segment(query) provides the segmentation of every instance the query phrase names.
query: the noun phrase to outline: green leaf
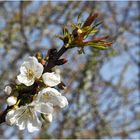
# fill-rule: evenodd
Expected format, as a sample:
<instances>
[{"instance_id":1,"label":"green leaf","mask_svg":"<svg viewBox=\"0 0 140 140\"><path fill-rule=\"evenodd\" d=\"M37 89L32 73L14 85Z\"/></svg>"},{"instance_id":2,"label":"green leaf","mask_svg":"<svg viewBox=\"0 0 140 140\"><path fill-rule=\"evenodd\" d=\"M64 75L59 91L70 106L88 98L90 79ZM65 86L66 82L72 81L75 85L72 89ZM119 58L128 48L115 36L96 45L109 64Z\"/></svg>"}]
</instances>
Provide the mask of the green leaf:
<instances>
[{"instance_id":1,"label":"green leaf","mask_svg":"<svg viewBox=\"0 0 140 140\"><path fill-rule=\"evenodd\" d=\"M79 28L79 26L74 24L71 24L73 30L77 28Z\"/></svg>"},{"instance_id":2,"label":"green leaf","mask_svg":"<svg viewBox=\"0 0 140 140\"><path fill-rule=\"evenodd\" d=\"M109 49L107 47L100 43L94 43L90 42L85 44L87 45L85 46L89 46L95 48L99 50L104 50Z\"/></svg>"},{"instance_id":3,"label":"green leaf","mask_svg":"<svg viewBox=\"0 0 140 140\"><path fill-rule=\"evenodd\" d=\"M80 12L77 18L78 25L80 23L80 19L82 15L82 12Z\"/></svg>"},{"instance_id":4,"label":"green leaf","mask_svg":"<svg viewBox=\"0 0 140 140\"><path fill-rule=\"evenodd\" d=\"M64 26L63 29L63 35L66 36L70 33L69 32L66 26Z\"/></svg>"},{"instance_id":5,"label":"green leaf","mask_svg":"<svg viewBox=\"0 0 140 140\"><path fill-rule=\"evenodd\" d=\"M81 27L82 23L83 22L79 22L78 25L78 27Z\"/></svg>"},{"instance_id":6,"label":"green leaf","mask_svg":"<svg viewBox=\"0 0 140 140\"><path fill-rule=\"evenodd\" d=\"M102 21L101 21L97 23L92 27L94 29L95 28L101 24L102 24Z\"/></svg>"},{"instance_id":7,"label":"green leaf","mask_svg":"<svg viewBox=\"0 0 140 140\"><path fill-rule=\"evenodd\" d=\"M93 30L88 34L92 34L92 35L98 32L100 30L95 29Z\"/></svg>"},{"instance_id":8,"label":"green leaf","mask_svg":"<svg viewBox=\"0 0 140 140\"><path fill-rule=\"evenodd\" d=\"M89 35L94 35L100 30L94 29L90 29L86 34L85 40Z\"/></svg>"},{"instance_id":9,"label":"green leaf","mask_svg":"<svg viewBox=\"0 0 140 140\"><path fill-rule=\"evenodd\" d=\"M88 32L86 31L91 30L91 27L90 26L87 26L83 28L82 29L83 32Z\"/></svg>"}]
</instances>

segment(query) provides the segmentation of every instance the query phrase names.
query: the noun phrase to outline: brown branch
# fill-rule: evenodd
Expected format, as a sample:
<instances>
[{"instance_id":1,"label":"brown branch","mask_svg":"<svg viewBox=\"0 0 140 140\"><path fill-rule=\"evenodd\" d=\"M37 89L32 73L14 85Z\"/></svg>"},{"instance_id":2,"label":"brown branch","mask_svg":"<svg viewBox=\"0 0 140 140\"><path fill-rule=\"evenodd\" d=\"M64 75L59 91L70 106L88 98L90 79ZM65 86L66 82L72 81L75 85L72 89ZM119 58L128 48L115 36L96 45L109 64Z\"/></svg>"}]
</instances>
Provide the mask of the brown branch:
<instances>
[{"instance_id":1,"label":"brown branch","mask_svg":"<svg viewBox=\"0 0 140 140\"><path fill-rule=\"evenodd\" d=\"M52 68L56 66L58 61L59 61L59 58L69 49L64 46L66 45L62 46L62 47L57 53L57 50L55 49L50 49L49 51L48 58L48 62L46 66L44 68L44 72L50 72Z\"/></svg>"},{"instance_id":2,"label":"brown branch","mask_svg":"<svg viewBox=\"0 0 140 140\"><path fill-rule=\"evenodd\" d=\"M0 113L0 124L4 122L5 122L5 117L7 113L7 109L5 110Z\"/></svg>"}]
</instances>

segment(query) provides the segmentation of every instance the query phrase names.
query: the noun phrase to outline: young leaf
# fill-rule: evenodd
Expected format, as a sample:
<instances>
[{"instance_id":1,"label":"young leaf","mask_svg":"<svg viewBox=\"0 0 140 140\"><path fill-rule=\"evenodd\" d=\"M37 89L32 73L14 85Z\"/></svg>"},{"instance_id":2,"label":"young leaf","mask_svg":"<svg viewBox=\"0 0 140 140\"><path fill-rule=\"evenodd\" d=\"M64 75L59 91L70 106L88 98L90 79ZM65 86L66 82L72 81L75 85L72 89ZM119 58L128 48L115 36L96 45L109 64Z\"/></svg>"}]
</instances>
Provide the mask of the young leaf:
<instances>
[{"instance_id":1,"label":"young leaf","mask_svg":"<svg viewBox=\"0 0 140 140\"><path fill-rule=\"evenodd\" d=\"M82 12L80 12L77 18L78 25L80 23L80 19L82 15Z\"/></svg>"},{"instance_id":2,"label":"young leaf","mask_svg":"<svg viewBox=\"0 0 140 140\"><path fill-rule=\"evenodd\" d=\"M88 44L87 42L85 46L89 46L100 50L104 50L108 49L104 44L98 43L88 42Z\"/></svg>"}]
</instances>

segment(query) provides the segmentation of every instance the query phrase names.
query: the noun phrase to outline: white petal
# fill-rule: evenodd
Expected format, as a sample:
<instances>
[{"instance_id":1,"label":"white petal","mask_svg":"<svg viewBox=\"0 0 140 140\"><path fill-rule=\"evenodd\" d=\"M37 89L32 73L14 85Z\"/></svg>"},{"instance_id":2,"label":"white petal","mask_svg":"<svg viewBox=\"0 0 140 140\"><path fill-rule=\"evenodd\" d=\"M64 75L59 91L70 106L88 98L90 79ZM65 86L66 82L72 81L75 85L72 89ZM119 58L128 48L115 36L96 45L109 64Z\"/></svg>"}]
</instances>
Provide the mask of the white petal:
<instances>
[{"instance_id":1,"label":"white petal","mask_svg":"<svg viewBox=\"0 0 140 140\"><path fill-rule=\"evenodd\" d=\"M27 61L25 61L29 63L29 64L28 68L32 69L33 71L38 63L39 63L36 57L30 57L32 56L28 57Z\"/></svg>"},{"instance_id":2,"label":"white petal","mask_svg":"<svg viewBox=\"0 0 140 140\"><path fill-rule=\"evenodd\" d=\"M58 107L63 108L67 106L68 104L67 98L64 96L53 96L55 97L50 97L49 100L49 102L53 104L55 106L60 106Z\"/></svg>"},{"instance_id":3,"label":"white petal","mask_svg":"<svg viewBox=\"0 0 140 140\"><path fill-rule=\"evenodd\" d=\"M35 79L31 79L29 80L25 83L23 83L27 86L30 86L34 84Z\"/></svg>"},{"instance_id":4,"label":"white petal","mask_svg":"<svg viewBox=\"0 0 140 140\"><path fill-rule=\"evenodd\" d=\"M12 91L12 88L10 86L6 86L4 90L4 92L8 95L10 95Z\"/></svg>"},{"instance_id":5,"label":"white petal","mask_svg":"<svg viewBox=\"0 0 140 140\"><path fill-rule=\"evenodd\" d=\"M21 119L23 118L19 118L16 125L19 127L19 130L24 130L26 128L27 122L28 121Z\"/></svg>"},{"instance_id":6,"label":"white petal","mask_svg":"<svg viewBox=\"0 0 140 140\"><path fill-rule=\"evenodd\" d=\"M15 114L16 119L17 117L16 124L19 128L19 130L24 130L26 128L28 119L29 119L30 115L29 108L27 106L23 106L19 108L15 113Z\"/></svg>"},{"instance_id":7,"label":"white petal","mask_svg":"<svg viewBox=\"0 0 140 140\"><path fill-rule=\"evenodd\" d=\"M19 128L19 130L24 130L26 128L27 124L27 122L30 116L28 107L26 106L22 106L16 110L14 116L15 114L16 124Z\"/></svg>"},{"instance_id":8,"label":"white petal","mask_svg":"<svg viewBox=\"0 0 140 140\"><path fill-rule=\"evenodd\" d=\"M47 102L54 104L52 105L54 106L58 106L62 108L68 105L68 102L65 96L62 96L60 92L53 88L47 87L49 88L46 88L39 92L37 98L38 101L46 103Z\"/></svg>"},{"instance_id":9,"label":"white petal","mask_svg":"<svg viewBox=\"0 0 140 140\"><path fill-rule=\"evenodd\" d=\"M32 133L32 132L40 130L41 126L41 123L38 118L36 113L34 112L33 111L32 118L29 119L27 123L27 127L29 132Z\"/></svg>"},{"instance_id":10,"label":"white petal","mask_svg":"<svg viewBox=\"0 0 140 140\"><path fill-rule=\"evenodd\" d=\"M44 67L43 66L41 63L37 63L34 69L35 76L36 78L40 78L43 72Z\"/></svg>"},{"instance_id":11,"label":"white petal","mask_svg":"<svg viewBox=\"0 0 140 140\"><path fill-rule=\"evenodd\" d=\"M26 86L30 86L34 83L35 79L33 78L29 80L26 76L26 75L21 74L17 76L18 81L21 83L25 84Z\"/></svg>"},{"instance_id":12,"label":"white petal","mask_svg":"<svg viewBox=\"0 0 140 140\"><path fill-rule=\"evenodd\" d=\"M45 114L49 114L53 112L53 108L52 104L48 103L37 103L35 106L35 111Z\"/></svg>"},{"instance_id":13,"label":"white petal","mask_svg":"<svg viewBox=\"0 0 140 140\"><path fill-rule=\"evenodd\" d=\"M26 67L28 70L28 68L33 69L34 68L34 64L38 63L38 61L36 57L32 57L30 56L23 62L22 66Z\"/></svg>"},{"instance_id":14,"label":"white petal","mask_svg":"<svg viewBox=\"0 0 140 140\"><path fill-rule=\"evenodd\" d=\"M9 97L8 97L6 101L7 101L8 106L10 106L15 105L17 101L17 97L11 96Z\"/></svg>"},{"instance_id":15,"label":"white petal","mask_svg":"<svg viewBox=\"0 0 140 140\"><path fill-rule=\"evenodd\" d=\"M46 94L46 93L51 96L58 96L62 94L57 90L54 88L47 87L49 88L45 88L38 93L41 94Z\"/></svg>"},{"instance_id":16,"label":"white petal","mask_svg":"<svg viewBox=\"0 0 140 140\"><path fill-rule=\"evenodd\" d=\"M43 77L43 80L46 85L52 87L57 85L61 82L60 75L53 72L51 73L45 72L47 73L44 73L42 77Z\"/></svg>"},{"instance_id":17,"label":"white petal","mask_svg":"<svg viewBox=\"0 0 140 140\"><path fill-rule=\"evenodd\" d=\"M15 117L19 118L20 117L23 115L23 112L24 114L27 108L27 106L20 106L19 108L15 110Z\"/></svg>"},{"instance_id":18,"label":"white petal","mask_svg":"<svg viewBox=\"0 0 140 140\"><path fill-rule=\"evenodd\" d=\"M25 60L31 63L33 62L36 63L38 62L37 58L33 56L29 56L27 60Z\"/></svg>"},{"instance_id":19,"label":"white petal","mask_svg":"<svg viewBox=\"0 0 140 140\"><path fill-rule=\"evenodd\" d=\"M23 130L27 127L27 128L29 132L33 132L39 130L41 126L41 123L38 118L36 113L34 111L32 103L31 105L22 106L15 111L14 113L14 117L16 121L16 122L15 124L20 128L18 129Z\"/></svg>"},{"instance_id":20,"label":"white petal","mask_svg":"<svg viewBox=\"0 0 140 140\"><path fill-rule=\"evenodd\" d=\"M15 124L16 120L15 115L14 116L15 110L13 109L9 111L6 115L5 119L7 124L11 125Z\"/></svg>"},{"instance_id":21,"label":"white petal","mask_svg":"<svg viewBox=\"0 0 140 140\"><path fill-rule=\"evenodd\" d=\"M28 70L27 66L26 68L27 62L24 62L20 68L20 73L22 74L26 74L27 72L27 68Z\"/></svg>"},{"instance_id":22,"label":"white petal","mask_svg":"<svg viewBox=\"0 0 140 140\"><path fill-rule=\"evenodd\" d=\"M20 74L17 76L18 81L21 83L26 83L28 80L26 75Z\"/></svg>"},{"instance_id":23,"label":"white petal","mask_svg":"<svg viewBox=\"0 0 140 140\"><path fill-rule=\"evenodd\" d=\"M36 100L41 102L45 102L46 103L49 99L50 96L60 96L61 94L59 91L53 88L47 87L49 88L45 88L38 93Z\"/></svg>"}]
</instances>

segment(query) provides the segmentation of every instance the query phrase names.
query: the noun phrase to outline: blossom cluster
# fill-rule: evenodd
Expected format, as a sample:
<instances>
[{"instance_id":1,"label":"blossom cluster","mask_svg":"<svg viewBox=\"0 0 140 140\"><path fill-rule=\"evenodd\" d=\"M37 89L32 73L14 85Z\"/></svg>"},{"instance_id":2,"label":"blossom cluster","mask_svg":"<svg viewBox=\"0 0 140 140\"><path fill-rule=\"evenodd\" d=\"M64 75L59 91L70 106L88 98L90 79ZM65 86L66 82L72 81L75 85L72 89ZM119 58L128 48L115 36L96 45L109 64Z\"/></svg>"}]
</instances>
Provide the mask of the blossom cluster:
<instances>
[{"instance_id":1,"label":"blossom cluster","mask_svg":"<svg viewBox=\"0 0 140 140\"><path fill-rule=\"evenodd\" d=\"M29 132L33 132L37 130L40 130L42 123L43 118L49 122L51 122L52 121L54 112L56 107L63 108L67 106L68 104L66 97L61 94L55 87L61 83L61 81L60 74L55 72L44 72L44 66L40 63L36 57L31 57L31 56L21 65L20 69L20 73L17 77L16 81L16 85L14 87L8 86L6 86L4 92L8 95L7 102L8 105L10 109L8 111L5 118L6 122L10 125L14 125L18 126L19 130L23 130L27 128ZM33 87L36 90L32 90Z\"/></svg>"},{"instance_id":2,"label":"blossom cluster","mask_svg":"<svg viewBox=\"0 0 140 140\"><path fill-rule=\"evenodd\" d=\"M64 27L63 32L63 36L57 36L63 41L63 45L61 49L57 51L57 49L49 49L48 53L44 59L41 53L39 53L34 57L30 57L21 65L20 69L20 73L17 77L15 83L11 85L5 87L5 93L8 95L7 102L8 107L7 108L2 115L4 116L2 121L6 121L8 125L14 125L18 126L21 131L27 128L29 132L33 132L40 129L42 124L42 120L46 120L51 123L56 108L65 108L68 104L66 97L61 94L58 90L60 88L64 89L63 82L61 82L60 74L56 72L52 72L53 67L65 64L68 61L64 58L60 59L61 56L69 49L76 47L78 47L80 53L84 53L84 47L90 46L96 49L102 50L107 48L113 44L108 40L110 36L97 37L96 39L95 37L99 30L98 26L102 23L95 20L98 16L98 13L93 14L91 13L84 22L80 22L80 17L82 16L78 16L78 24L72 24L72 31L69 31L67 27ZM86 85L85 89L86 88L90 85Z\"/></svg>"}]
</instances>

